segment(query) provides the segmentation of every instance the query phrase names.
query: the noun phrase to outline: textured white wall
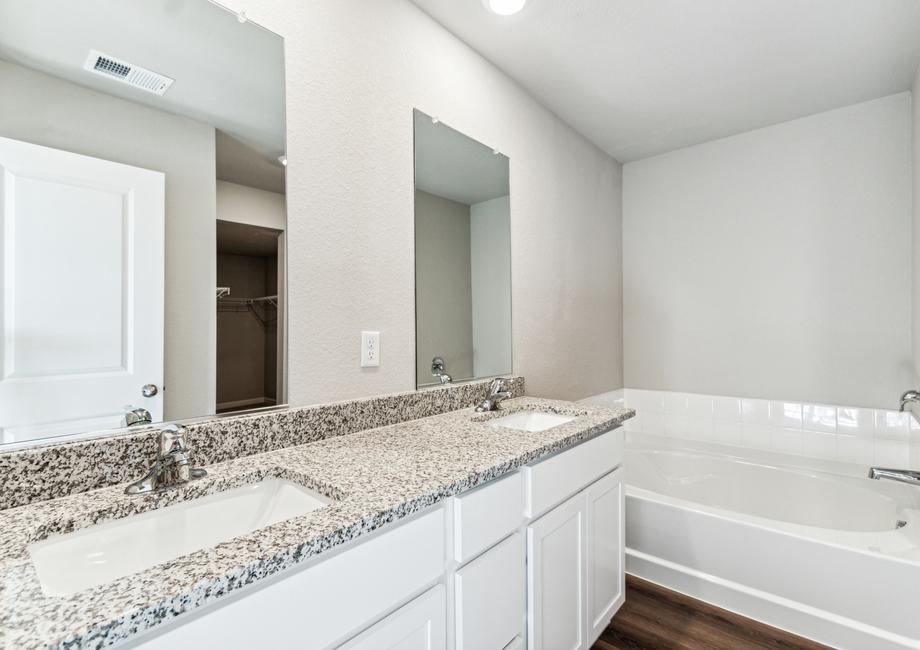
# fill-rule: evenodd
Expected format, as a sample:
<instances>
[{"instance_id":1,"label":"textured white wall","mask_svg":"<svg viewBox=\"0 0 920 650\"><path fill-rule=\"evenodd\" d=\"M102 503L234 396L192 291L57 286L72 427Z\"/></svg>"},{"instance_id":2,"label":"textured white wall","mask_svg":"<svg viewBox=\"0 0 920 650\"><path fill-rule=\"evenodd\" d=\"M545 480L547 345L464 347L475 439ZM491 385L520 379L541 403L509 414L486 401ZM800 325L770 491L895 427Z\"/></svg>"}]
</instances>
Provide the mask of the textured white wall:
<instances>
[{"instance_id":1,"label":"textured white wall","mask_svg":"<svg viewBox=\"0 0 920 650\"><path fill-rule=\"evenodd\" d=\"M510 208L510 199L506 196L474 204L470 208L470 254L472 274L472 321L473 367L475 376L484 377L507 374L512 366L511 262L510 257L511 246L509 222Z\"/></svg>"},{"instance_id":2,"label":"textured white wall","mask_svg":"<svg viewBox=\"0 0 920 650\"><path fill-rule=\"evenodd\" d=\"M284 194L259 189L226 181L216 180L216 219L285 231L286 223Z\"/></svg>"},{"instance_id":3,"label":"textured white wall","mask_svg":"<svg viewBox=\"0 0 920 650\"><path fill-rule=\"evenodd\" d=\"M889 408L911 381L910 326L910 233L911 207L909 94L903 93L627 164L624 168L624 248L625 380L629 387Z\"/></svg>"},{"instance_id":4,"label":"textured white wall","mask_svg":"<svg viewBox=\"0 0 920 650\"><path fill-rule=\"evenodd\" d=\"M222 0L224 4L285 37L290 275L289 402L303 404L414 388L415 364L413 253L413 108L418 108L475 139L493 145L510 157L514 334L514 372L526 375L529 394L577 398L621 387L620 166L537 103L516 84L406 0ZM381 330L381 367L362 370L359 366L360 330Z\"/></svg>"}]
</instances>

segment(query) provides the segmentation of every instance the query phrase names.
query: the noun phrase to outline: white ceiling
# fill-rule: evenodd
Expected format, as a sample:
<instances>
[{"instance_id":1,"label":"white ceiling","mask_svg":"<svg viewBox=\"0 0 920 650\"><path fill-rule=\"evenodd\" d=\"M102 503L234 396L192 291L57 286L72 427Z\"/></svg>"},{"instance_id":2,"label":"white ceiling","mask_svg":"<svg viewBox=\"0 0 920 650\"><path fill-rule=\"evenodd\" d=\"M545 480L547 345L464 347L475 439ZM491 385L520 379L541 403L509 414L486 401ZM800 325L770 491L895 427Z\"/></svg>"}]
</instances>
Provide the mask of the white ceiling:
<instances>
[{"instance_id":1,"label":"white ceiling","mask_svg":"<svg viewBox=\"0 0 920 650\"><path fill-rule=\"evenodd\" d=\"M281 194L285 193L286 180L285 169L276 158L270 158L263 155L257 150L221 130L216 130L215 146L216 150L216 175L217 179Z\"/></svg>"},{"instance_id":2,"label":"white ceiling","mask_svg":"<svg viewBox=\"0 0 920 650\"><path fill-rule=\"evenodd\" d=\"M283 39L252 23L239 23L235 15L207 0L0 0L0 57L121 98L190 117L212 125L258 153L265 161L280 167L277 159L284 151L284 78ZM161 97L85 71L82 67L90 48L176 79L174 85Z\"/></svg>"},{"instance_id":3,"label":"white ceiling","mask_svg":"<svg viewBox=\"0 0 920 650\"><path fill-rule=\"evenodd\" d=\"M273 256L278 254L280 231L269 228L221 220L216 220L216 248L218 253L257 256Z\"/></svg>"},{"instance_id":4,"label":"white ceiling","mask_svg":"<svg viewBox=\"0 0 920 650\"><path fill-rule=\"evenodd\" d=\"M522 13L504 18L486 11L481 0L413 0L417 5L524 86L537 99L612 156L624 162L815 113L907 90L920 61L920 0L530 0Z\"/></svg>"},{"instance_id":5,"label":"white ceiling","mask_svg":"<svg viewBox=\"0 0 920 650\"><path fill-rule=\"evenodd\" d=\"M509 166L507 157L496 153L489 147L476 141L440 122L434 123L432 118L415 110L415 186L419 190L454 201L470 205L509 194Z\"/></svg>"}]
</instances>

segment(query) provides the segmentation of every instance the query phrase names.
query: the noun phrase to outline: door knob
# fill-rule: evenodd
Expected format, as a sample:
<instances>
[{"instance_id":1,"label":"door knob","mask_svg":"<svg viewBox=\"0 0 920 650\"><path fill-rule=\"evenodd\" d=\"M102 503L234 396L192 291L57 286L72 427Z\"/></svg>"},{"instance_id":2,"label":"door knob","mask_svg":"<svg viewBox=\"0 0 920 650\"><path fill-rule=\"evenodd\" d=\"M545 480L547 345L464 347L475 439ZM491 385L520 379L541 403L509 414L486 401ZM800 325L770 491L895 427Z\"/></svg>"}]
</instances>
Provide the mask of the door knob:
<instances>
[{"instance_id":1,"label":"door knob","mask_svg":"<svg viewBox=\"0 0 920 650\"><path fill-rule=\"evenodd\" d=\"M154 396L158 394L158 389L156 385L152 384L147 384L142 387L142 395L149 398Z\"/></svg>"}]
</instances>

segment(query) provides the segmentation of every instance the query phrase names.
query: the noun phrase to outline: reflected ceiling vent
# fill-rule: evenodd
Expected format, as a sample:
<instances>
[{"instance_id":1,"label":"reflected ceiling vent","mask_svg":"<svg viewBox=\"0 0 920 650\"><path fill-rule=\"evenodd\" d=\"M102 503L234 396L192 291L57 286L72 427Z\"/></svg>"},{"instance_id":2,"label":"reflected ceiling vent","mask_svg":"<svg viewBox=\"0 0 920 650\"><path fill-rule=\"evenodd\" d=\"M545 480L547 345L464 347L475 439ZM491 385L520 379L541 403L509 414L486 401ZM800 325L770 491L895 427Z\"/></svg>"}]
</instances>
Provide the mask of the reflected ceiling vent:
<instances>
[{"instance_id":1,"label":"reflected ceiling vent","mask_svg":"<svg viewBox=\"0 0 920 650\"><path fill-rule=\"evenodd\" d=\"M91 50L84 64L84 69L106 77L158 95L163 95L173 82L173 79L108 55L95 50Z\"/></svg>"}]
</instances>

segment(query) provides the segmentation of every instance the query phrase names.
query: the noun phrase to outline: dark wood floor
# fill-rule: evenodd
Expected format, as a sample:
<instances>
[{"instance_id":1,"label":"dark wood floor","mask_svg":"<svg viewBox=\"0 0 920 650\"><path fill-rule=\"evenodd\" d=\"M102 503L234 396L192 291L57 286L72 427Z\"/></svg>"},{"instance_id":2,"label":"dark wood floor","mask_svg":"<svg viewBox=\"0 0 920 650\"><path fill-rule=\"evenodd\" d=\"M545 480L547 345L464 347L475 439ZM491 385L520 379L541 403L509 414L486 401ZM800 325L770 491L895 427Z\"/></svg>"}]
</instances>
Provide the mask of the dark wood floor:
<instances>
[{"instance_id":1,"label":"dark wood floor","mask_svg":"<svg viewBox=\"0 0 920 650\"><path fill-rule=\"evenodd\" d=\"M827 647L694 599L632 576L627 576L626 601L592 650L738 650L747 648L777 650L827 650Z\"/></svg>"}]
</instances>

